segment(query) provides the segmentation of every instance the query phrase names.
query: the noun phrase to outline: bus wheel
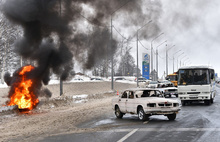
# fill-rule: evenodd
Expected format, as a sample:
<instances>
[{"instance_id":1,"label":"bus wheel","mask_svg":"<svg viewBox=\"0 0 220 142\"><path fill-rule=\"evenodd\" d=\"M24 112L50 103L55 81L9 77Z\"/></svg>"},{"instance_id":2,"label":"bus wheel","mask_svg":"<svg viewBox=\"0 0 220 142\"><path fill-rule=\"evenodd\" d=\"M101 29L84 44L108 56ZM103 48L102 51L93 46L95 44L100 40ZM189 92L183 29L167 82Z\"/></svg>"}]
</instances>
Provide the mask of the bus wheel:
<instances>
[{"instance_id":1,"label":"bus wheel","mask_svg":"<svg viewBox=\"0 0 220 142\"><path fill-rule=\"evenodd\" d=\"M213 97L210 101L212 104L214 101Z\"/></svg>"}]
</instances>

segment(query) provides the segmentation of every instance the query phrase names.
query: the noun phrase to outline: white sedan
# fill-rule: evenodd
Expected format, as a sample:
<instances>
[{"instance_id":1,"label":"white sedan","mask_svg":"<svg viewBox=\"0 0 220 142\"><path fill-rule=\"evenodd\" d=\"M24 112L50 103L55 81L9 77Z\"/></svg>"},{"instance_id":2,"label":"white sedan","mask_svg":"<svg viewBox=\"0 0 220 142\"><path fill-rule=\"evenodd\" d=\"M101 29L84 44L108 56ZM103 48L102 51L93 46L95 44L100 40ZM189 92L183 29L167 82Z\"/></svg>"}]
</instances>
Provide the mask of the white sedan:
<instances>
[{"instance_id":1,"label":"white sedan","mask_svg":"<svg viewBox=\"0 0 220 142\"><path fill-rule=\"evenodd\" d=\"M162 115L166 116L170 120L174 120L176 119L176 115L180 110L180 106L177 100L175 100L164 98L163 94L157 89L145 88L137 88L131 89L133 88L125 90L121 95L120 95L116 98L112 98L112 108L115 112L115 114L117 118L121 118L127 113L134 114L138 114L138 118L143 121L148 120L148 118L152 115Z\"/></svg>"}]
</instances>

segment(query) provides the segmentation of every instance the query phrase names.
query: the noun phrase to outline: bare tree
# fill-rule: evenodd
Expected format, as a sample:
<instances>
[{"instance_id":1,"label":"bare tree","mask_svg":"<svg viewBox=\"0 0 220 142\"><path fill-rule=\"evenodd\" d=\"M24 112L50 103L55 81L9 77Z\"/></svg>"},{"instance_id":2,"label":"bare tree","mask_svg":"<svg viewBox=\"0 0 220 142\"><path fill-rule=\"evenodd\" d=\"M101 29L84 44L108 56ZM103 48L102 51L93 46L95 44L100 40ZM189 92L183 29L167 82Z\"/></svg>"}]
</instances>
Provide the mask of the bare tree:
<instances>
[{"instance_id":1,"label":"bare tree","mask_svg":"<svg viewBox=\"0 0 220 142\"><path fill-rule=\"evenodd\" d=\"M21 35L21 31L19 27L15 26L8 22L8 21L1 13L0 15L0 58L0 65L1 79L1 83L4 83L3 77L6 70L7 71L12 72L18 68L19 58L13 51L13 45L16 39Z\"/></svg>"}]
</instances>

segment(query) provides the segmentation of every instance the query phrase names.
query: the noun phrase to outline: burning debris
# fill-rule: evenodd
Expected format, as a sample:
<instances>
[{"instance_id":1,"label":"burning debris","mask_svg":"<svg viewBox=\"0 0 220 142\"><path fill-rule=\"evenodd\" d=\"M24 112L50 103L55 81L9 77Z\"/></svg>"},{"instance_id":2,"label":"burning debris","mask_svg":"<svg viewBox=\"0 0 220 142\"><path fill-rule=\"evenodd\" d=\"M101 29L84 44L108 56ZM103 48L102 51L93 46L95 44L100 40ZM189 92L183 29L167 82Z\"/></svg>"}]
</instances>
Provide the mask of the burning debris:
<instances>
[{"instance_id":1,"label":"burning debris","mask_svg":"<svg viewBox=\"0 0 220 142\"><path fill-rule=\"evenodd\" d=\"M34 67L30 65L28 66L24 66L18 73L17 71L15 82L13 82L9 93L10 98L10 102L6 105L12 106L10 105L18 105L19 110L20 109L24 109L31 110L38 104L39 100L37 99L37 95L35 95L35 90L33 89L34 83L35 85L34 79L27 78L27 74L32 70L34 69Z\"/></svg>"},{"instance_id":2,"label":"burning debris","mask_svg":"<svg viewBox=\"0 0 220 142\"><path fill-rule=\"evenodd\" d=\"M39 103L38 96L46 95L48 97L52 96L51 95L50 91L46 89L41 90L42 84L47 85L50 79L50 73L52 72L58 75L62 80L66 80L71 69L73 65L72 60L73 55L72 54L68 47L68 40L71 34L71 30L68 25L71 19L67 20L65 12L61 18L58 8L59 1L51 0L46 1L42 0L32 0L28 1L24 0L12 0L4 2L3 11L7 18L16 24L20 25L24 29L24 33L22 38L17 40L14 45L15 47L15 52L17 53L25 59L28 59L35 62L36 67L30 66L32 65L22 67L13 73L12 78L9 73L6 73L4 77L5 81L11 88L8 96L10 100L9 105L18 105L18 109L32 110ZM67 2L65 2L65 8L67 11Z\"/></svg>"}]
</instances>

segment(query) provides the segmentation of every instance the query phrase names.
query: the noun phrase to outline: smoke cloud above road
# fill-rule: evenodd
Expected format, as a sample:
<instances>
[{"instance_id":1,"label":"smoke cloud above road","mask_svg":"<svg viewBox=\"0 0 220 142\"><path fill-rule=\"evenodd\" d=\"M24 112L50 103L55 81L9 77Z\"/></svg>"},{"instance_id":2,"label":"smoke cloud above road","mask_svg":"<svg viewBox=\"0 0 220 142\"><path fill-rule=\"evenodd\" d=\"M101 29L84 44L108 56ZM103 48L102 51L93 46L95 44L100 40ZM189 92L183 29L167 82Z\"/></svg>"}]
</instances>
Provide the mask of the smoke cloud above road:
<instances>
[{"instance_id":1,"label":"smoke cloud above road","mask_svg":"<svg viewBox=\"0 0 220 142\"><path fill-rule=\"evenodd\" d=\"M88 0L75 0L77 1L65 0L7 0L4 4L2 8L5 15L8 19L18 25L22 26L24 33L22 39L17 40L15 44L15 51L24 58L38 62L38 75L48 78L50 68L55 73L61 76L64 81L67 77L69 72L72 68L74 63L72 59L73 58L81 64L84 69L90 69L98 62L116 52L117 46L117 37L113 37L112 43L112 47L109 46L110 40L110 18L111 16L118 20L114 23L120 22L124 28L135 27L137 29L145 23L142 22L151 20L155 21L150 27L147 32L140 32L140 37L148 38L152 37L158 33L160 29L156 21L159 20L161 2L151 2L153 1L146 2L141 0L137 1L127 0L120 0L102 1L96 0L92 1ZM129 34L131 35L137 34L134 32ZM146 9L143 4L148 5ZM86 20L87 24L84 24Z\"/></svg>"}]
</instances>

